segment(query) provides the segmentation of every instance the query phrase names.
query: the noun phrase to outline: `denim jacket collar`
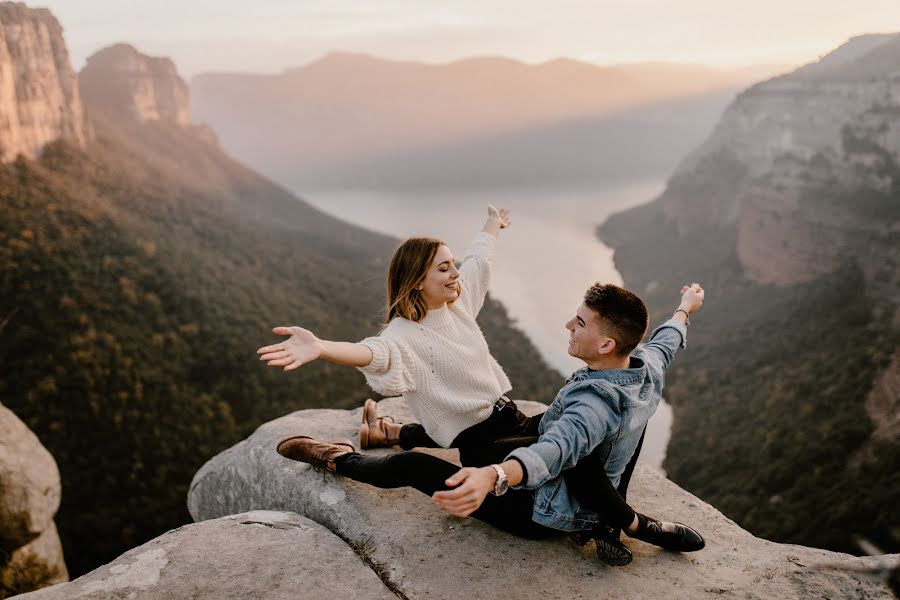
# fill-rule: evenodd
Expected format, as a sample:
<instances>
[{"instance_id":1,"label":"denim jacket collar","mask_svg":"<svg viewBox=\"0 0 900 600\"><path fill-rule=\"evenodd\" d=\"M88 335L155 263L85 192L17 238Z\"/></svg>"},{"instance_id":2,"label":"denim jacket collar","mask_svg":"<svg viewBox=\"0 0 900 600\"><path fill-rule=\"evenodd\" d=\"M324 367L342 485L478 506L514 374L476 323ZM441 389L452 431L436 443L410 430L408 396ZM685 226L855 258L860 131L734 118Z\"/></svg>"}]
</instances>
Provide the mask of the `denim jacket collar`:
<instances>
[{"instance_id":1,"label":"denim jacket collar","mask_svg":"<svg viewBox=\"0 0 900 600\"><path fill-rule=\"evenodd\" d=\"M647 369L643 360L635 356L630 356L630 363L628 368L622 369L605 369L593 370L586 366L575 371L567 381L569 383L591 379L600 379L608 381L615 384L626 385L644 380L647 374Z\"/></svg>"}]
</instances>

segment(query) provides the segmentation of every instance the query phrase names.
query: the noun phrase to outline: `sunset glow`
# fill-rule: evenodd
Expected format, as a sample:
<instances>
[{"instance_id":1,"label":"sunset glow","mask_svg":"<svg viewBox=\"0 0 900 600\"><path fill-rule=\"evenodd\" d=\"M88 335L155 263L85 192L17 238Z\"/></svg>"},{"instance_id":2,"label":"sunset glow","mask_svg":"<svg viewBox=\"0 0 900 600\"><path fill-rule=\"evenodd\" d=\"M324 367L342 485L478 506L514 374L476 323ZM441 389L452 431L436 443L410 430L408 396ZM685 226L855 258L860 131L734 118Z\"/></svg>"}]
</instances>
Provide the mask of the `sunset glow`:
<instances>
[{"instance_id":1,"label":"sunset glow","mask_svg":"<svg viewBox=\"0 0 900 600\"><path fill-rule=\"evenodd\" d=\"M566 0L561 2L496 0L441 3L412 0L383 0L376 3L354 0L341 2L261 0L251 8L246 2L200 0L174 1L49 0L43 3L62 21L74 66L79 69L86 57L105 45L125 40L152 54L172 56L185 76L216 70L275 72L306 63L333 50L363 52L392 59L443 62L474 55L502 55L532 63L564 57L605 64L655 61L699 63L722 67L762 64L795 65L811 61L857 34L900 30L900 3L895 0L861 0L851 5L835 0L798 0L789 3L773 0L740 1L700 0L636 0L629 2Z\"/></svg>"}]
</instances>

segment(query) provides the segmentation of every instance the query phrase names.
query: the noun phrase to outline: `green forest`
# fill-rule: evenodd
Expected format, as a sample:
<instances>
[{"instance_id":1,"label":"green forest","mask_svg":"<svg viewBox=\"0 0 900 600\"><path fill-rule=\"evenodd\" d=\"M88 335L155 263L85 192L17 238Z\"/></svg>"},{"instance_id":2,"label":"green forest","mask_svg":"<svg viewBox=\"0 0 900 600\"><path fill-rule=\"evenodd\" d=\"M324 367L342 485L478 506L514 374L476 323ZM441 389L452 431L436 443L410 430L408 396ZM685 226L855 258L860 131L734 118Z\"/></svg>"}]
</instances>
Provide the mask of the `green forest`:
<instances>
[{"instance_id":1,"label":"green forest","mask_svg":"<svg viewBox=\"0 0 900 600\"><path fill-rule=\"evenodd\" d=\"M671 479L717 508L756 535L769 539L859 554L858 537L866 538L888 552L900 551L900 444L873 437L874 425L864 404L878 372L887 366L900 341L900 334L891 319L898 306L870 292L861 265L851 260L838 270L806 284L784 287L766 286L750 282L744 277L736 251L737 233L734 227L700 228L682 237L655 203L616 216L597 231L602 240L615 239L615 260L628 286L645 291L653 319L663 319L672 308L667 292L685 282L701 281L707 293L702 311L692 316L687 349L681 351L667 377L665 398L673 404L674 422L664 467ZM847 189L837 183L808 191L802 202L853 208L889 222L900 219L900 169L893 163L878 166L892 173L892 189ZM704 181L692 192L703 194ZM644 240L653 239L649 252Z\"/></svg>"},{"instance_id":2,"label":"green forest","mask_svg":"<svg viewBox=\"0 0 900 600\"><path fill-rule=\"evenodd\" d=\"M271 326L301 324L325 338L355 340L376 333L383 317L383 278L396 241L331 218L228 158L201 133L160 124L114 127L97 121L97 138L85 151L60 142L48 146L38 162L21 158L0 168L0 401L24 420L56 458L62 476L63 498L57 521L70 573L76 577L163 532L189 522L185 495L193 474L206 460L242 439L264 422L304 407L358 407L370 393L358 371L321 362L288 374L257 361L256 348L275 341ZM488 302L479 319L494 352L509 374L518 397L551 398L561 381L496 302Z\"/></svg>"}]
</instances>

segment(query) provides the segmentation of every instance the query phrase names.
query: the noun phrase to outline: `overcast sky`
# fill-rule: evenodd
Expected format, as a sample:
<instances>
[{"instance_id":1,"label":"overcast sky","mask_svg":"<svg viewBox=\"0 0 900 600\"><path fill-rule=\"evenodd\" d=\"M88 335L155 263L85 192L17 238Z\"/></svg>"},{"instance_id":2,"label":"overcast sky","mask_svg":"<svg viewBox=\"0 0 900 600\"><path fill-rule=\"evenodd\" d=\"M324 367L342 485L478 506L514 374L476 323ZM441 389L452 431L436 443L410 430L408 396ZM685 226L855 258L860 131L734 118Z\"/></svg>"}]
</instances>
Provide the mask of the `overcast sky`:
<instances>
[{"instance_id":1,"label":"overcast sky","mask_svg":"<svg viewBox=\"0 0 900 600\"><path fill-rule=\"evenodd\" d=\"M80 69L88 55L105 46L122 41L132 43L145 53L172 57L185 77L201 72L229 70L273 72L304 64L332 50L363 52L389 58L442 62L473 55L503 55L532 63L564 56L602 64L653 61L702 63L725 67L755 64L798 64L809 62L859 33L900 31L900 0L614 0L291 0L50 0L28 5L49 7L62 23L74 67Z\"/></svg>"}]
</instances>

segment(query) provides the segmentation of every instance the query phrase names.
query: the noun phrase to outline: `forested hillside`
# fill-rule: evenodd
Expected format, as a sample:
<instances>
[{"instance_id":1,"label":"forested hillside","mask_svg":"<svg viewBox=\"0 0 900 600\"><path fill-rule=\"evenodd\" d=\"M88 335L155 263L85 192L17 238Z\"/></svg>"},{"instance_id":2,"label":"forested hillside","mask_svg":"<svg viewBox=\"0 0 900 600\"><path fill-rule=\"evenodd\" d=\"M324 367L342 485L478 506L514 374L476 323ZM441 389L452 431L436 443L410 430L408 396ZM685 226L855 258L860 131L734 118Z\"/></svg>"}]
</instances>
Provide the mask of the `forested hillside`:
<instances>
[{"instance_id":1,"label":"forested hillside","mask_svg":"<svg viewBox=\"0 0 900 600\"><path fill-rule=\"evenodd\" d=\"M0 399L30 426L56 458L63 478L63 500L58 522L69 568L75 576L170 528L190 521L185 508L186 489L196 469L213 455L243 438L261 423L301 407L357 407L370 392L357 371L317 362L289 375L258 362L255 349L274 340L272 325L301 324L328 338L355 340L376 332L381 322L384 272L397 241L345 224L320 212L223 155L207 130L162 123L112 123L93 113L96 138L84 151L63 141L48 145L38 161L21 158L0 167ZM518 394L548 398L560 381L497 303L489 303L480 320L495 353L508 372ZM481 223L481 214L473 216L473 233Z\"/></svg>"}]
</instances>

